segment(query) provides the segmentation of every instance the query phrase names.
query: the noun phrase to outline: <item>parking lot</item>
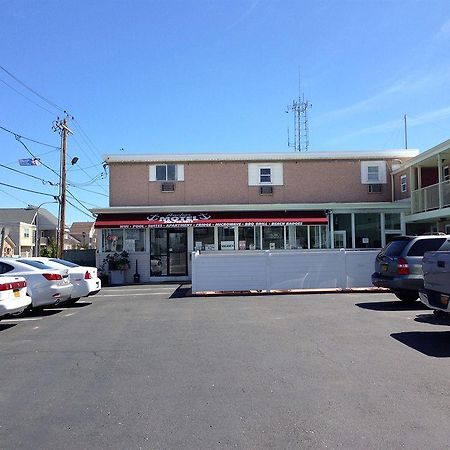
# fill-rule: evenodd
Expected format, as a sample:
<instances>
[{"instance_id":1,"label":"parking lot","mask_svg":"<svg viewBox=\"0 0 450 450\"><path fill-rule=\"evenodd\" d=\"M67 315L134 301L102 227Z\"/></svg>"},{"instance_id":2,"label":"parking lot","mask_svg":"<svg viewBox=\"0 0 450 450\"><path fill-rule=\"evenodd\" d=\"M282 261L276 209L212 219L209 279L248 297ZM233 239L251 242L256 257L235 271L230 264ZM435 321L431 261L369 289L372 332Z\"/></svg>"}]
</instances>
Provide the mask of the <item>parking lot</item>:
<instances>
[{"instance_id":1,"label":"parking lot","mask_svg":"<svg viewBox=\"0 0 450 450\"><path fill-rule=\"evenodd\" d=\"M419 302L412 306L404 304L390 294L332 294L188 297L186 288L170 285L110 287L70 307L53 308L0 322L0 409L0 447L4 449L79 449L110 448L114 449L313 448L377 449L392 448L448 448L450 409L450 324L439 320Z\"/></svg>"}]
</instances>

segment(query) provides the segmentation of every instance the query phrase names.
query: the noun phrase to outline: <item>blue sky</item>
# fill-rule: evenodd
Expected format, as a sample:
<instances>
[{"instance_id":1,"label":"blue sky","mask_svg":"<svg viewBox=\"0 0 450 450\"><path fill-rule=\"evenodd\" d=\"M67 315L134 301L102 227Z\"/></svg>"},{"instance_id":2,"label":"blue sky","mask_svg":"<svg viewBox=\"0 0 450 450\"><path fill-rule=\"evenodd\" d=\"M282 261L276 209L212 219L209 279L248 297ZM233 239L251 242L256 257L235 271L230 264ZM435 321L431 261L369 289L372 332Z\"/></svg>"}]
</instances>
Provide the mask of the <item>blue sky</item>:
<instances>
[{"instance_id":1,"label":"blue sky","mask_svg":"<svg viewBox=\"0 0 450 450\"><path fill-rule=\"evenodd\" d=\"M408 116L408 145L423 151L450 137L450 6L447 0L277 1L273 0L97 1L0 1L1 65L37 92L75 116L74 135L69 140L69 155L79 157L78 163L69 169L70 190L75 198L70 201L79 207L107 206L108 178L102 178L101 154L111 153L157 153L289 151L286 132L289 122L286 107L298 94L298 71L300 66L303 92L313 106L310 113L310 151L332 151L400 148L404 147L403 114ZM50 127L60 112L0 70L0 125L22 135L57 146L60 138ZM27 157L27 151L13 136L0 130L0 163L49 181L57 181L56 176L45 167L18 167L17 159ZM29 203L38 204L52 199L0 185L0 207L22 207ZM52 194L57 190L50 185L0 167L0 182ZM45 164L57 170L59 164L57 150L25 141L32 153L40 155ZM90 219L69 204L68 222ZM49 111L44 110L27 100L24 95Z\"/></svg>"}]
</instances>

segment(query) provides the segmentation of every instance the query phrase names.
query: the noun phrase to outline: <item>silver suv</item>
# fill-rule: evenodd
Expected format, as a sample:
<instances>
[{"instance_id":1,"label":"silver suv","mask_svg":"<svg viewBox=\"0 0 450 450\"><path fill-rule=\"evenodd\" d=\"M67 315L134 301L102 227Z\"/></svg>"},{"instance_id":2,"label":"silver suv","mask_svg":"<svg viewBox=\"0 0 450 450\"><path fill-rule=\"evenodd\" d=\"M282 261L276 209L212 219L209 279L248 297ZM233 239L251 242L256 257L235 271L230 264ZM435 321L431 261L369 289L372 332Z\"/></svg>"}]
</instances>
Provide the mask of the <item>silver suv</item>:
<instances>
[{"instance_id":1,"label":"silver suv","mask_svg":"<svg viewBox=\"0 0 450 450\"><path fill-rule=\"evenodd\" d=\"M384 247L376 257L375 266L375 273L372 274L372 285L379 287L388 288L401 300L407 302L413 302L419 298L419 291L424 285L422 267L422 260L425 252L429 251L450 250L450 236L444 235L423 235L419 236L404 236L396 237Z\"/></svg>"}]
</instances>

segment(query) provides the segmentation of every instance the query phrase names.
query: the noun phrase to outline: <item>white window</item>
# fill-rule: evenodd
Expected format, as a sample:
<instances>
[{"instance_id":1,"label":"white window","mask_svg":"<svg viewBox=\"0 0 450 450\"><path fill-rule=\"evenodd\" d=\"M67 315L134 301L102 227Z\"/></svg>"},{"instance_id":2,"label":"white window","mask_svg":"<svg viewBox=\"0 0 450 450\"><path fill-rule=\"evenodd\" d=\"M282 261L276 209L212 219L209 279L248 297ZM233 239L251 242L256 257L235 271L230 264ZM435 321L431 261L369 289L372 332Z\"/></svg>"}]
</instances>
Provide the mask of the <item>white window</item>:
<instances>
[{"instance_id":1,"label":"white window","mask_svg":"<svg viewBox=\"0 0 450 450\"><path fill-rule=\"evenodd\" d=\"M367 177L368 181L372 182L376 182L379 181L379 167L377 166L368 166L367 169Z\"/></svg>"},{"instance_id":2,"label":"white window","mask_svg":"<svg viewBox=\"0 0 450 450\"><path fill-rule=\"evenodd\" d=\"M403 193L407 191L407 177L406 175L402 175L400 178L400 182L401 192Z\"/></svg>"},{"instance_id":3,"label":"white window","mask_svg":"<svg viewBox=\"0 0 450 450\"><path fill-rule=\"evenodd\" d=\"M257 186L269 184L273 186L281 186L284 184L283 179L283 163L272 163L263 162L259 163L248 163L248 186Z\"/></svg>"},{"instance_id":4,"label":"white window","mask_svg":"<svg viewBox=\"0 0 450 450\"><path fill-rule=\"evenodd\" d=\"M149 165L149 181L184 181L184 164L170 164L160 163L162 164Z\"/></svg>"},{"instance_id":5,"label":"white window","mask_svg":"<svg viewBox=\"0 0 450 450\"><path fill-rule=\"evenodd\" d=\"M386 184L387 180L386 173L386 165L385 161L361 161L361 184Z\"/></svg>"},{"instance_id":6,"label":"white window","mask_svg":"<svg viewBox=\"0 0 450 450\"><path fill-rule=\"evenodd\" d=\"M176 179L176 165L172 164L164 164L160 165L156 165L156 180L159 181L175 181Z\"/></svg>"},{"instance_id":7,"label":"white window","mask_svg":"<svg viewBox=\"0 0 450 450\"><path fill-rule=\"evenodd\" d=\"M263 167L265 168L260 168L259 172L260 174L260 183L271 183L272 181L271 168L269 167Z\"/></svg>"},{"instance_id":8,"label":"white window","mask_svg":"<svg viewBox=\"0 0 450 450\"><path fill-rule=\"evenodd\" d=\"M24 231L24 238L29 238L30 236L30 230L29 228L25 228Z\"/></svg>"},{"instance_id":9,"label":"white window","mask_svg":"<svg viewBox=\"0 0 450 450\"><path fill-rule=\"evenodd\" d=\"M443 181L447 181L450 180L449 166L444 166L443 169Z\"/></svg>"}]
</instances>

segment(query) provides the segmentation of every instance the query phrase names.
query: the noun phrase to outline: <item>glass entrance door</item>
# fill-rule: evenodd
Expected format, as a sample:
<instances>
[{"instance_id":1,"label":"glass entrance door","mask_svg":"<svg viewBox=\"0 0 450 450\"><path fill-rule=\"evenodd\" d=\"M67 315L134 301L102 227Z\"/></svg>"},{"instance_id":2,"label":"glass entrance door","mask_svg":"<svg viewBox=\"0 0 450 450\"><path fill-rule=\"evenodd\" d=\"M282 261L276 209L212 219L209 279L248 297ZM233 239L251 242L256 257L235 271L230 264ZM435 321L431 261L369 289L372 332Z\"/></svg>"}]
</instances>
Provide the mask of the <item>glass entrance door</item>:
<instances>
[{"instance_id":1,"label":"glass entrance door","mask_svg":"<svg viewBox=\"0 0 450 450\"><path fill-rule=\"evenodd\" d=\"M180 276L187 275L187 230L168 230L168 275L175 276Z\"/></svg>"},{"instance_id":2,"label":"glass entrance door","mask_svg":"<svg viewBox=\"0 0 450 450\"><path fill-rule=\"evenodd\" d=\"M152 229L150 234L151 246L151 276L183 276L187 275L187 229L174 229L162 228L160 229Z\"/></svg>"}]
</instances>

